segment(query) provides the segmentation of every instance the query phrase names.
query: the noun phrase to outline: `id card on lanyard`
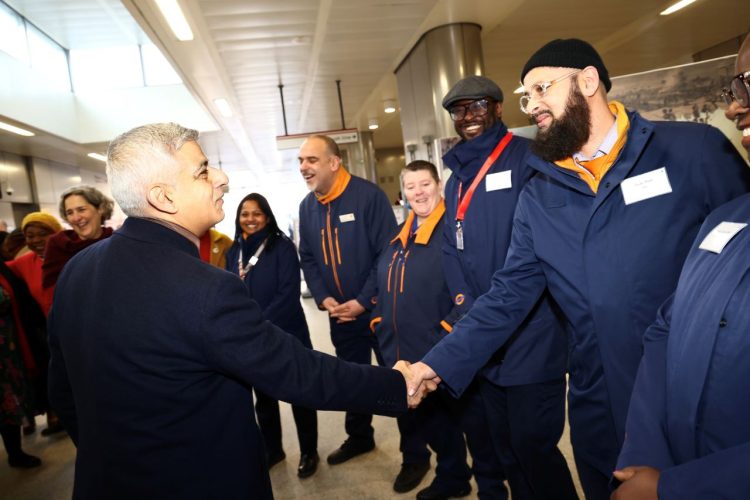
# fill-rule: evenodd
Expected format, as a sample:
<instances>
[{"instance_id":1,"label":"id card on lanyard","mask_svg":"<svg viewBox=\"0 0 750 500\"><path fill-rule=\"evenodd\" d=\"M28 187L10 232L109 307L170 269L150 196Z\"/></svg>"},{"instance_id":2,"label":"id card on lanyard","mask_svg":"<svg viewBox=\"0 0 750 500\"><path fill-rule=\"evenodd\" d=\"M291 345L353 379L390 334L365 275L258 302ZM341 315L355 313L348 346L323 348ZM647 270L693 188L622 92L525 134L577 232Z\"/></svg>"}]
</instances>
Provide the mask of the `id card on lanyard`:
<instances>
[{"instance_id":1,"label":"id card on lanyard","mask_svg":"<svg viewBox=\"0 0 750 500\"><path fill-rule=\"evenodd\" d=\"M458 196L459 204L458 202L456 217L456 246L458 250L464 250L463 227L463 222L467 211L474 193L477 187L485 177L489 169L496 161L512 138L512 133L508 131L491 153L484 163L463 197L462 196L462 183L459 183Z\"/></svg>"}]
</instances>

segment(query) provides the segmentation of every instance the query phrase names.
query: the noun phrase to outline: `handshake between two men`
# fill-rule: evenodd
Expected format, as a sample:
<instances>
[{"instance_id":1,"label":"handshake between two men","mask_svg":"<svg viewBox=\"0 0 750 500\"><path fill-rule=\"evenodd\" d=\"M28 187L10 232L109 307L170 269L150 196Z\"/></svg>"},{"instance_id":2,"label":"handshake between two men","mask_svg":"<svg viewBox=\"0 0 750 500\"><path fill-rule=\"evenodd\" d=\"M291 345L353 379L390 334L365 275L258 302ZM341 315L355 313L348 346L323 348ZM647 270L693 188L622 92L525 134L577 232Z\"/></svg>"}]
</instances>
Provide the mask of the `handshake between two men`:
<instances>
[{"instance_id":1,"label":"handshake between two men","mask_svg":"<svg viewBox=\"0 0 750 500\"><path fill-rule=\"evenodd\" d=\"M436 390L441 380L433 370L426 364L419 362L413 364L404 360L400 360L392 367L403 375L406 381L407 387L407 391L408 405L410 409L416 408L427 395Z\"/></svg>"}]
</instances>

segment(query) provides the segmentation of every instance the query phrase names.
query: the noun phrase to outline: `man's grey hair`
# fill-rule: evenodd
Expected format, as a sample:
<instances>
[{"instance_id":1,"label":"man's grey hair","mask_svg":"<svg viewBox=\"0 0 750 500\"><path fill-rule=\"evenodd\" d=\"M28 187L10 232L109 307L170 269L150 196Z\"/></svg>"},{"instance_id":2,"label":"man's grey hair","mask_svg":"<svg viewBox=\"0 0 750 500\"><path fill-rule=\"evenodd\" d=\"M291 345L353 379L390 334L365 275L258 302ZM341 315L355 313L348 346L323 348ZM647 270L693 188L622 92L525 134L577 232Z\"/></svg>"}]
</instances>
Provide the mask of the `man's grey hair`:
<instances>
[{"instance_id":1,"label":"man's grey hair","mask_svg":"<svg viewBox=\"0 0 750 500\"><path fill-rule=\"evenodd\" d=\"M155 183L175 184L179 171L179 165L174 155L185 143L197 140L199 133L195 130L185 128L175 123L158 123L137 127L120 135L110 142L107 154L107 174L113 197L127 216L145 216L148 204L147 191L149 185Z\"/></svg>"}]
</instances>

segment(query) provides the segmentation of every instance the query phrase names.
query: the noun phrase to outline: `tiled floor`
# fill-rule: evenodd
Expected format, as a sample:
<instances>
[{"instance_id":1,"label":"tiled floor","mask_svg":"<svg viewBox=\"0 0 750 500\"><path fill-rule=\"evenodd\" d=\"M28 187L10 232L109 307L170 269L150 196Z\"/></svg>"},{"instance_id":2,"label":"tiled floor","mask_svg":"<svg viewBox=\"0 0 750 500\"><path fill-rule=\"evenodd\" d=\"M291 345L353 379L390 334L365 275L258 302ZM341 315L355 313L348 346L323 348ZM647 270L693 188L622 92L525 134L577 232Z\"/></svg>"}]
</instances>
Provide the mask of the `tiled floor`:
<instances>
[{"instance_id":1,"label":"tiled floor","mask_svg":"<svg viewBox=\"0 0 750 500\"><path fill-rule=\"evenodd\" d=\"M300 481L296 474L299 453L290 406L282 402L282 425L285 431L283 440L287 458L270 470L275 496L278 500L299 498L329 500L346 499L369 500L399 498L413 498L417 490L404 494L393 493L392 482L400 468L399 437L395 419L383 417L374 417L376 449L372 452L337 466L328 466L324 458L346 439L343 427L344 414L336 412L319 412L319 451L322 461L315 476ZM11 469L6 465L4 451L0 454L0 500L62 500L71 498L74 468L75 448L65 435L56 435L50 438L42 437L39 432L45 426L43 418L38 418L38 432L23 439L26 452L39 456L44 462L40 468L29 470ZM326 315L316 309L311 299L304 299L303 303L315 348L333 354ZM560 444L575 474L567 430ZM423 481L421 487L428 485L434 475L431 471ZM471 496L465 498L476 498L475 490Z\"/></svg>"}]
</instances>

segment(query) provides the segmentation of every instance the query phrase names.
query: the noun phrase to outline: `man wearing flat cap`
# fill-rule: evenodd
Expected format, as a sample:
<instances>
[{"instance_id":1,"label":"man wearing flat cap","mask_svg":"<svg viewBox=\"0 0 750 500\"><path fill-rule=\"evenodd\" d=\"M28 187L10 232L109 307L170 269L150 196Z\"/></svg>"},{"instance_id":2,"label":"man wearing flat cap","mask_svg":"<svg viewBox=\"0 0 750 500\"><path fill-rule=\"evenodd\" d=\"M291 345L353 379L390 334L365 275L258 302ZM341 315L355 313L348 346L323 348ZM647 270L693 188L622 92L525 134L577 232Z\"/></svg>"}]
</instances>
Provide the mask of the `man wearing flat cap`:
<instances>
[{"instance_id":1,"label":"man wearing flat cap","mask_svg":"<svg viewBox=\"0 0 750 500\"><path fill-rule=\"evenodd\" d=\"M551 41L533 54L521 72L524 89L520 106L538 126L538 136L532 144L529 166L537 172L520 193L513 224L513 233L504 268L494 274L491 288L445 338L412 369L426 379L438 376L452 391L461 392L496 350L508 344L547 288L567 320L569 337L569 416L573 449L586 499L609 499L608 483L624 438L625 418L642 350L642 334L656 317L656 310L675 288L680 268L704 218L718 206L748 191L750 170L727 139L716 128L694 123L651 122L606 97L611 85L606 67L596 50L583 40L570 39Z\"/></svg>"},{"instance_id":2,"label":"man wearing flat cap","mask_svg":"<svg viewBox=\"0 0 750 500\"><path fill-rule=\"evenodd\" d=\"M514 338L496 352L481 371L481 376L463 392L462 401L465 405L466 435L474 460L474 471L481 494L488 484L495 488L495 483L485 477L493 470L482 456L491 455L492 447L501 461L514 499L545 497L562 499L577 498L567 463L557 447L564 428L566 345L565 333L545 293L538 301L533 312ZM453 171L445 188L446 211L444 234L444 268L450 291L454 301L454 320L469 312L476 298L489 291L492 274L503 265L510 242L514 211L521 190L535 172L526 166L529 146L528 139L513 136L502 122L503 93L497 84L485 76L469 76L459 81L444 97L442 105L450 114L461 141L444 156L443 161Z\"/></svg>"}]
</instances>

